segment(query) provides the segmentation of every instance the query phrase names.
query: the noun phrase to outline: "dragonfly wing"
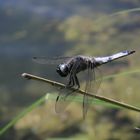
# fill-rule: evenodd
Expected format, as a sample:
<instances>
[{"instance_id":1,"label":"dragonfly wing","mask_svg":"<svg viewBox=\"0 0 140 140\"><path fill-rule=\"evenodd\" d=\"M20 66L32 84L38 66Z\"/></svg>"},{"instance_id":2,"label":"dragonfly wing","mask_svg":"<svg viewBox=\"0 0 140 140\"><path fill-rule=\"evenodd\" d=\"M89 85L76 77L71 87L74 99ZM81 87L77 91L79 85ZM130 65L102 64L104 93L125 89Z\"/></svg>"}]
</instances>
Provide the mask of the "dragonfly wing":
<instances>
[{"instance_id":1,"label":"dragonfly wing","mask_svg":"<svg viewBox=\"0 0 140 140\"><path fill-rule=\"evenodd\" d=\"M102 81L102 74L101 70L97 67L91 70L91 81L90 79L91 88L88 90L89 94L97 94L97 93Z\"/></svg>"},{"instance_id":2,"label":"dragonfly wing","mask_svg":"<svg viewBox=\"0 0 140 140\"><path fill-rule=\"evenodd\" d=\"M75 96L75 94L74 94L76 90L71 90L66 87L65 88L61 88L58 94L59 94L56 99L55 108L56 113L60 113L64 112L64 111L69 104L71 103Z\"/></svg>"},{"instance_id":3,"label":"dragonfly wing","mask_svg":"<svg viewBox=\"0 0 140 140\"><path fill-rule=\"evenodd\" d=\"M87 112L88 109L90 104L90 97L87 96L86 93L89 92L89 91L91 87L91 79L92 81L91 72L92 74L91 70L92 71L89 67L89 69L87 69L86 74L86 79L87 77L86 82L85 89L85 93L83 97L83 118L85 119Z\"/></svg>"},{"instance_id":4,"label":"dragonfly wing","mask_svg":"<svg viewBox=\"0 0 140 140\"><path fill-rule=\"evenodd\" d=\"M60 113L64 111L65 109L70 103L74 98L76 95L76 93L74 93L78 90L76 89L72 89L74 90L69 89L69 85L70 87L73 82L73 85L71 86L75 86L76 82L75 84L75 77L74 77L76 73L76 71L80 63L75 62L73 65L72 70L71 68L70 76L68 80L69 80L68 83L65 88L60 89L59 94L57 97L55 105L55 111L58 113Z\"/></svg>"},{"instance_id":5,"label":"dragonfly wing","mask_svg":"<svg viewBox=\"0 0 140 140\"><path fill-rule=\"evenodd\" d=\"M73 57L54 57L50 58L44 57L33 57L32 60L40 64L56 64L65 63L63 62L67 61Z\"/></svg>"},{"instance_id":6,"label":"dragonfly wing","mask_svg":"<svg viewBox=\"0 0 140 140\"><path fill-rule=\"evenodd\" d=\"M87 96L86 93L92 94L96 94L100 86L102 79L101 71L97 68L92 69L88 68L87 71L87 76L85 88L85 93L83 99L83 118L85 118L87 113L88 108L92 101L91 97Z\"/></svg>"}]
</instances>

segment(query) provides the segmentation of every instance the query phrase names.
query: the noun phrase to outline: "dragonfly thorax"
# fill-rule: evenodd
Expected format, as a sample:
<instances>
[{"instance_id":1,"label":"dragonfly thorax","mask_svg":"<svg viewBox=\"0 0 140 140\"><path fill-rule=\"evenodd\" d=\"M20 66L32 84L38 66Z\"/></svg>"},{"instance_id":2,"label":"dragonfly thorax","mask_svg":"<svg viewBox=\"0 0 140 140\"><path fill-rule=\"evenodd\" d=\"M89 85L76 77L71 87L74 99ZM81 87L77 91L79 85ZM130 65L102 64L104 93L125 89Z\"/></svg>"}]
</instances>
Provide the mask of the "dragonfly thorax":
<instances>
[{"instance_id":1,"label":"dragonfly thorax","mask_svg":"<svg viewBox=\"0 0 140 140\"><path fill-rule=\"evenodd\" d=\"M60 76L65 77L69 74L69 70L67 64L61 64L59 65L58 65L56 70L57 72Z\"/></svg>"}]
</instances>

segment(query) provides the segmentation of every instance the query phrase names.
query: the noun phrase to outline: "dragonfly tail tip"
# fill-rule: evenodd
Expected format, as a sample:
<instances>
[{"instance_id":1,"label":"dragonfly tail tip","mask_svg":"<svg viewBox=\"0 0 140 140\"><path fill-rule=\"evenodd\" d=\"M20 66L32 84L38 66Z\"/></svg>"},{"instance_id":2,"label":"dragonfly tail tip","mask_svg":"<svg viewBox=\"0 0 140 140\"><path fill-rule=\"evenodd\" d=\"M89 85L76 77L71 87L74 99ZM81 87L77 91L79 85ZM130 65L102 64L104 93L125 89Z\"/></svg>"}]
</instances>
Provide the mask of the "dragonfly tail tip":
<instances>
[{"instance_id":1,"label":"dragonfly tail tip","mask_svg":"<svg viewBox=\"0 0 140 140\"><path fill-rule=\"evenodd\" d=\"M122 52L123 53L129 55L135 53L135 51L133 50L127 50Z\"/></svg>"},{"instance_id":2,"label":"dragonfly tail tip","mask_svg":"<svg viewBox=\"0 0 140 140\"><path fill-rule=\"evenodd\" d=\"M128 51L128 54L132 54L136 52L137 51L131 50L133 51Z\"/></svg>"}]
</instances>

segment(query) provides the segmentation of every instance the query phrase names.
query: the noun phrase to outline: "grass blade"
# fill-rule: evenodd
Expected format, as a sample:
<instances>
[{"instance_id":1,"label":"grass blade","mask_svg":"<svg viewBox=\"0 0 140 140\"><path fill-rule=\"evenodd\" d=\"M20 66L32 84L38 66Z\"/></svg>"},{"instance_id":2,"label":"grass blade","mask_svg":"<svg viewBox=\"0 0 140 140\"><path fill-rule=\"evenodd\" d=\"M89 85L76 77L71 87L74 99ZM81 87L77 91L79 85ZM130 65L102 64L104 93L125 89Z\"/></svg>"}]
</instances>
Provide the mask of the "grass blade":
<instances>
[{"instance_id":1,"label":"grass blade","mask_svg":"<svg viewBox=\"0 0 140 140\"><path fill-rule=\"evenodd\" d=\"M36 102L32 104L24 110L12 120L5 126L1 129L0 130L0 135L4 134L8 129L12 127L15 123L23 117L30 112L35 108L45 101L45 96L42 97L36 101Z\"/></svg>"}]
</instances>

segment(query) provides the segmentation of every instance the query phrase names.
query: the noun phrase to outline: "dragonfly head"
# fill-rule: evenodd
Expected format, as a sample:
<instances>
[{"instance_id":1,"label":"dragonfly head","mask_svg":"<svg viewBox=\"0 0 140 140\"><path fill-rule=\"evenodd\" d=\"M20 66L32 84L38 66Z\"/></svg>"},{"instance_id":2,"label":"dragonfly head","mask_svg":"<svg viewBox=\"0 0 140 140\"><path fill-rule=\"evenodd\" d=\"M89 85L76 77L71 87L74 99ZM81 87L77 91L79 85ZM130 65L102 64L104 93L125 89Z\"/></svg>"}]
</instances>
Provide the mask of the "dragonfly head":
<instances>
[{"instance_id":1,"label":"dragonfly head","mask_svg":"<svg viewBox=\"0 0 140 140\"><path fill-rule=\"evenodd\" d=\"M68 75L69 71L69 70L66 64L61 64L59 65L58 65L56 69L57 73L59 73L60 76L65 77Z\"/></svg>"}]
</instances>

